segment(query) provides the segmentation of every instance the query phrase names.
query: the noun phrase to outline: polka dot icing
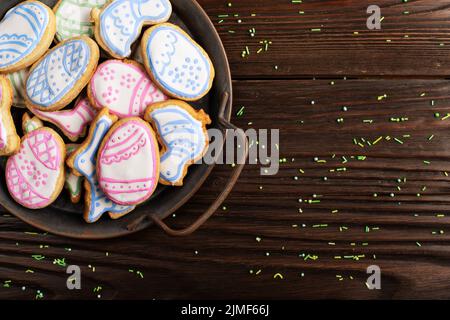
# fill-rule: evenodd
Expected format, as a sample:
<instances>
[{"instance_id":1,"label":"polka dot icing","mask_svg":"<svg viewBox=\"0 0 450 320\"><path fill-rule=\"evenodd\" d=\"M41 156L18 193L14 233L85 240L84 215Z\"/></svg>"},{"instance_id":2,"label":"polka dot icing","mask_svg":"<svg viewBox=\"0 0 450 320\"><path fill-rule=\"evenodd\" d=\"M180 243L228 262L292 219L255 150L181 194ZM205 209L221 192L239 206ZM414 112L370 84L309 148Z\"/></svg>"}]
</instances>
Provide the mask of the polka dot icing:
<instances>
[{"instance_id":1,"label":"polka dot icing","mask_svg":"<svg viewBox=\"0 0 450 320\"><path fill-rule=\"evenodd\" d=\"M28 208L34 209L46 207L55 199L54 194L60 192L62 188L57 187L64 172L64 154L65 150L61 147L62 141L58 143L55 132L51 132L49 128L39 128L26 135L22 140L20 149L18 153L8 158L6 169L6 180L8 189L12 197L20 204Z\"/></svg>"},{"instance_id":2,"label":"polka dot icing","mask_svg":"<svg viewBox=\"0 0 450 320\"><path fill-rule=\"evenodd\" d=\"M73 91L75 86L78 82L89 70L87 70L92 58L94 55L90 46L86 40L93 41L88 38L76 38L73 40L69 40L61 44L48 52L40 62L33 66L26 83L26 93L29 100L34 106L38 106L44 109L49 108L63 100L69 92Z\"/></svg>"},{"instance_id":3,"label":"polka dot icing","mask_svg":"<svg viewBox=\"0 0 450 320\"><path fill-rule=\"evenodd\" d=\"M209 92L214 78L214 69L211 61L206 52L197 44L182 30L174 25L166 23L153 27L146 32L143 39L143 49L144 62L148 70L156 81L164 90L168 95L185 100L198 100Z\"/></svg>"},{"instance_id":4,"label":"polka dot icing","mask_svg":"<svg viewBox=\"0 0 450 320\"><path fill-rule=\"evenodd\" d=\"M125 61L115 60L109 60L100 65L90 82L89 91L92 104L98 108L106 107L113 113L122 118L133 116L142 116L147 106L154 103L167 100L166 95L159 90L153 83L143 68L139 64Z\"/></svg>"},{"instance_id":5,"label":"polka dot icing","mask_svg":"<svg viewBox=\"0 0 450 320\"><path fill-rule=\"evenodd\" d=\"M168 20L172 11L172 7L169 0L116 0L103 9L98 16L97 26L98 30L97 32L101 39L100 44L116 58L125 58L130 56L131 52L131 45L137 40L144 25L149 25L164 22Z\"/></svg>"}]
</instances>

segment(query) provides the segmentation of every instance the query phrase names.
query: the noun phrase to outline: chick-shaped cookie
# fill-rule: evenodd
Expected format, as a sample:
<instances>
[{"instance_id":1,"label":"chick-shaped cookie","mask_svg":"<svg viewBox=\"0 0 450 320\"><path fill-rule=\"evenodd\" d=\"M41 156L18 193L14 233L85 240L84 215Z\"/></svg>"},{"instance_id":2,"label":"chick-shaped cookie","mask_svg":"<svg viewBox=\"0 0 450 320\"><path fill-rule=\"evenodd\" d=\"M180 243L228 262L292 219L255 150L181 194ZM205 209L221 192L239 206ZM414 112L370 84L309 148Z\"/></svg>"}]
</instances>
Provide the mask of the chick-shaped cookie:
<instances>
[{"instance_id":1,"label":"chick-shaped cookie","mask_svg":"<svg viewBox=\"0 0 450 320\"><path fill-rule=\"evenodd\" d=\"M152 25L168 21L172 12L172 6L169 0L118 0L110 1L101 9L92 9L92 17L95 22L95 37L100 46L112 56L117 59L122 59L131 56L131 45L139 38L142 29L144 25Z\"/></svg>"}]
</instances>

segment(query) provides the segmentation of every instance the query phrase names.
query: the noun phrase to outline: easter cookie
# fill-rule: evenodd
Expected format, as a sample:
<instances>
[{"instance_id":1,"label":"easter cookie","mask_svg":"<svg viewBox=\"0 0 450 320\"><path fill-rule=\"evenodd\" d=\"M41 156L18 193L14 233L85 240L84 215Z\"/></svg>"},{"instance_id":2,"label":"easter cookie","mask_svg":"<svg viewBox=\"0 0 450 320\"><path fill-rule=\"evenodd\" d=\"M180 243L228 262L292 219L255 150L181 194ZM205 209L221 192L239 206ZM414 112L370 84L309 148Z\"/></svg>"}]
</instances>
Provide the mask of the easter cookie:
<instances>
[{"instance_id":1,"label":"easter cookie","mask_svg":"<svg viewBox=\"0 0 450 320\"><path fill-rule=\"evenodd\" d=\"M25 108L25 102L24 98L26 93L25 94L26 78L28 77L29 69L27 68L13 73L9 73L7 76L11 83L13 91L13 104L11 104L15 107L21 108Z\"/></svg>"},{"instance_id":2,"label":"easter cookie","mask_svg":"<svg viewBox=\"0 0 450 320\"><path fill-rule=\"evenodd\" d=\"M35 117L29 117L31 116L27 113L24 113L22 119L22 130L24 133L28 133L44 126L42 121L39 118Z\"/></svg>"},{"instance_id":3,"label":"easter cookie","mask_svg":"<svg viewBox=\"0 0 450 320\"><path fill-rule=\"evenodd\" d=\"M110 1L101 10L93 9L92 16L95 22L95 37L100 46L114 58L121 59L131 56L131 46L138 38L144 25L150 25L165 22L169 19L172 12L172 7L169 0L118 0Z\"/></svg>"},{"instance_id":4,"label":"easter cookie","mask_svg":"<svg viewBox=\"0 0 450 320\"><path fill-rule=\"evenodd\" d=\"M88 137L81 145L67 160L67 164L75 175L85 177L84 186L86 191L85 196L85 201L84 218L87 223L95 223L104 213L109 212L110 217L114 219L118 218L134 210L135 206L127 206L119 205L111 201L101 190L97 179L96 168L97 157L98 150L103 139L113 124L117 121L117 117L109 114L108 109L105 108L97 114L91 125Z\"/></svg>"},{"instance_id":5,"label":"easter cookie","mask_svg":"<svg viewBox=\"0 0 450 320\"><path fill-rule=\"evenodd\" d=\"M52 10L44 4L38 1L26 1L19 4L8 11L0 23L0 72L6 72L11 73L25 68L31 65L41 57L51 45L55 34L56 28L55 16Z\"/></svg>"},{"instance_id":6,"label":"easter cookie","mask_svg":"<svg viewBox=\"0 0 450 320\"><path fill-rule=\"evenodd\" d=\"M204 96L210 91L215 75L214 67L207 53L184 31L175 25L168 23L164 23L150 28L144 34L141 45L142 55L146 69L156 84L168 95L172 97L188 101L193 101L198 100Z\"/></svg>"},{"instance_id":7,"label":"easter cookie","mask_svg":"<svg viewBox=\"0 0 450 320\"><path fill-rule=\"evenodd\" d=\"M71 141L77 141L79 138L84 136L86 132L86 128L91 122L96 115L97 111L90 106L89 100L85 98L78 101L73 109L53 112L47 112L36 109L32 109L31 111L42 120L50 122L57 126Z\"/></svg>"},{"instance_id":8,"label":"easter cookie","mask_svg":"<svg viewBox=\"0 0 450 320\"><path fill-rule=\"evenodd\" d=\"M100 147L97 158L97 175L101 188L108 198L117 203L123 205L137 205L147 200L154 192L158 183L159 175L159 147L153 130L148 123L139 118L134 117L120 120L113 126L105 137Z\"/></svg>"},{"instance_id":9,"label":"easter cookie","mask_svg":"<svg viewBox=\"0 0 450 320\"><path fill-rule=\"evenodd\" d=\"M20 149L18 153L8 158L6 166L6 181L9 192L16 202L29 209L38 209L46 207L55 201L61 192L64 185L64 161L66 152L64 143L61 137L52 129L45 127L39 127L38 123L31 125L25 124L26 120L35 121L24 116L24 127L30 130L21 140Z\"/></svg>"},{"instance_id":10,"label":"easter cookie","mask_svg":"<svg viewBox=\"0 0 450 320\"><path fill-rule=\"evenodd\" d=\"M11 86L9 82L4 76L0 76L0 156L10 155L15 153L19 150L20 144L20 138L17 134L11 113L12 94L12 90Z\"/></svg>"},{"instance_id":11,"label":"easter cookie","mask_svg":"<svg viewBox=\"0 0 450 320\"><path fill-rule=\"evenodd\" d=\"M26 83L26 104L29 109L38 109L44 111L56 111L65 107L76 98L88 83L97 66L99 58L99 49L95 41L85 36L82 36L64 41L52 49L31 68L29 76Z\"/></svg>"},{"instance_id":12,"label":"easter cookie","mask_svg":"<svg viewBox=\"0 0 450 320\"><path fill-rule=\"evenodd\" d=\"M72 203L77 203L80 201L82 192L83 182L83 177L78 176L69 171L66 171L65 182L65 188L69 193L70 198ZM66 144L67 157L68 157L80 146L77 144L68 144L67 146Z\"/></svg>"},{"instance_id":13,"label":"easter cookie","mask_svg":"<svg viewBox=\"0 0 450 320\"><path fill-rule=\"evenodd\" d=\"M190 165L201 159L207 150L209 143L209 139L206 127L211 121L208 115L202 110L197 111L188 104L182 101L176 100L169 100L165 102L158 103L148 107L145 113L145 120L150 121L157 131L159 141L163 147L160 163L160 183L167 185L182 186L184 178Z\"/></svg>"},{"instance_id":14,"label":"easter cookie","mask_svg":"<svg viewBox=\"0 0 450 320\"><path fill-rule=\"evenodd\" d=\"M83 35L93 37L94 33L94 24L91 18L91 10L94 8L101 8L108 0L59 0L53 9L56 17L56 39L59 41L63 41L75 37Z\"/></svg>"},{"instance_id":15,"label":"easter cookie","mask_svg":"<svg viewBox=\"0 0 450 320\"><path fill-rule=\"evenodd\" d=\"M122 118L137 116L143 116L147 106L154 103L167 100L167 98L153 83L142 66L134 61L109 60L100 65L90 81L88 89L88 95L93 106L99 109L107 107L112 113Z\"/></svg>"}]
</instances>

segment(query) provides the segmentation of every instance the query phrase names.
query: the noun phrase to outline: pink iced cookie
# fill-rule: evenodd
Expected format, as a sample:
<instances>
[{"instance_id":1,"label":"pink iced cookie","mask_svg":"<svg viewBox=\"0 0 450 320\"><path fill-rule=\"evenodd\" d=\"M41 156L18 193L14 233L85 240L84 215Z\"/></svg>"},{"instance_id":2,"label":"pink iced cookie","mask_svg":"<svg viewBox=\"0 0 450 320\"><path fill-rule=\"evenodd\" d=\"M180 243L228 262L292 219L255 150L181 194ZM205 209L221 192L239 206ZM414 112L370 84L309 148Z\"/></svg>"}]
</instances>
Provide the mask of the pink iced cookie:
<instances>
[{"instance_id":1,"label":"pink iced cookie","mask_svg":"<svg viewBox=\"0 0 450 320\"><path fill-rule=\"evenodd\" d=\"M153 83L143 67L138 62L123 60L108 60L99 66L90 82L88 90L88 94L91 104L98 109L108 108L111 113L115 114L121 118L136 116L142 117L147 106L159 102L164 101L168 99Z\"/></svg>"},{"instance_id":2,"label":"pink iced cookie","mask_svg":"<svg viewBox=\"0 0 450 320\"><path fill-rule=\"evenodd\" d=\"M121 205L137 205L147 200L153 193L157 185L159 177L159 164L160 160L158 144L153 131L149 124L139 118L135 117L121 120L114 125L105 137L100 147L97 158L97 173L101 189L106 195L110 199L114 202Z\"/></svg>"},{"instance_id":3,"label":"pink iced cookie","mask_svg":"<svg viewBox=\"0 0 450 320\"><path fill-rule=\"evenodd\" d=\"M43 127L34 130L27 134L22 138L19 152L8 159L6 167L6 180L8 189L12 197L20 204L25 207L32 209L37 209L45 207L51 204L59 196L64 184L64 161L66 152L64 143L61 137L52 129Z\"/></svg>"},{"instance_id":4,"label":"pink iced cookie","mask_svg":"<svg viewBox=\"0 0 450 320\"><path fill-rule=\"evenodd\" d=\"M47 112L36 109L32 109L33 113L42 120L50 122L57 126L71 141L77 141L79 138L84 136L86 132L86 128L91 122L98 111L90 106L89 99L85 98L78 101L73 109L53 112Z\"/></svg>"}]
</instances>

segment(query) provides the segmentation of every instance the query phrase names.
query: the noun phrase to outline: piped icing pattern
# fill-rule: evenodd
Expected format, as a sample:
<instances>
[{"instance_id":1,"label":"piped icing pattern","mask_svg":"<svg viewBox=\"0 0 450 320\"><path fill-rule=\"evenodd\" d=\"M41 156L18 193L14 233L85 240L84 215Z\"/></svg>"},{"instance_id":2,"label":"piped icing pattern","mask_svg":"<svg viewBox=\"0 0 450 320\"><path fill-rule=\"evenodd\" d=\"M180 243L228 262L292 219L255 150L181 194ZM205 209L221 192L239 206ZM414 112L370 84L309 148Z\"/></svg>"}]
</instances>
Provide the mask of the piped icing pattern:
<instances>
[{"instance_id":1,"label":"piped icing pattern","mask_svg":"<svg viewBox=\"0 0 450 320\"><path fill-rule=\"evenodd\" d=\"M160 23L168 20L172 12L172 7L169 0L116 0L105 7L100 13L96 22L98 25L98 32L102 43L107 47L104 49L111 53L115 58L125 58L130 56L131 52L131 45L137 40L144 25Z\"/></svg>"},{"instance_id":2,"label":"piped icing pattern","mask_svg":"<svg viewBox=\"0 0 450 320\"><path fill-rule=\"evenodd\" d=\"M85 182L86 196L86 205L84 219L89 223L93 223L100 219L103 214L108 212L112 218L117 218L133 210L135 206L127 206L119 205L108 199L99 186L97 175L96 163L98 150L102 141L114 122L107 112L100 112L92 124L90 130L90 134L85 142L76 153L69 157L68 162L69 166L77 172L86 178Z\"/></svg>"},{"instance_id":3,"label":"piped icing pattern","mask_svg":"<svg viewBox=\"0 0 450 320\"><path fill-rule=\"evenodd\" d=\"M29 69L26 68L16 72L8 74L8 79L9 79L12 86L13 92L13 106L21 108L25 108L25 102L24 98L26 93L25 91L26 81L27 76L28 78Z\"/></svg>"},{"instance_id":4,"label":"piped icing pattern","mask_svg":"<svg viewBox=\"0 0 450 320\"><path fill-rule=\"evenodd\" d=\"M108 60L99 66L91 80L89 87L89 95L94 106L99 109L107 107L111 113L115 114L121 118L136 116L143 116L145 110L148 105L167 100L166 95L159 90L153 83L142 66L135 62L115 60Z\"/></svg>"},{"instance_id":5,"label":"piped icing pattern","mask_svg":"<svg viewBox=\"0 0 450 320\"><path fill-rule=\"evenodd\" d=\"M78 101L73 109L53 112L47 112L36 109L32 109L32 112L41 119L52 123L58 127L70 140L75 141L84 135L87 127L92 121L97 113L96 109L92 108L87 98L83 98Z\"/></svg>"},{"instance_id":6,"label":"piped icing pattern","mask_svg":"<svg viewBox=\"0 0 450 320\"><path fill-rule=\"evenodd\" d=\"M91 10L94 8L101 8L108 0L60 0L55 10L56 20L56 37L58 41L61 41L83 35L93 37L94 33L94 24L91 18Z\"/></svg>"},{"instance_id":7,"label":"piped icing pattern","mask_svg":"<svg viewBox=\"0 0 450 320\"><path fill-rule=\"evenodd\" d=\"M209 117L201 110L197 112L190 106L180 101L169 100L160 107L159 106L149 107L146 112L145 119L152 122L156 128L160 140L165 147L165 150L160 159L160 182L171 185L182 185L183 179L187 172L187 167L202 157L208 146L209 140L206 129L206 124L210 123Z\"/></svg>"},{"instance_id":8,"label":"piped icing pattern","mask_svg":"<svg viewBox=\"0 0 450 320\"><path fill-rule=\"evenodd\" d=\"M136 205L141 203L148 199L153 193L156 188L159 177L159 150L157 142L152 129L149 124L138 118L130 118L118 122L111 130L99 150L97 163L100 186L107 196L116 203L124 205Z\"/></svg>"},{"instance_id":9,"label":"piped icing pattern","mask_svg":"<svg viewBox=\"0 0 450 320\"><path fill-rule=\"evenodd\" d=\"M77 203L80 201L81 197L82 189L83 177L77 176L68 170L66 171L65 180L65 187L66 189L69 193L71 200L72 203ZM75 144L69 144L67 145L66 146L66 152L68 158L79 146L80 145Z\"/></svg>"},{"instance_id":10,"label":"piped icing pattern","mask_svg":"<svg viewBox=\"0 0 450 320\"><path fill-rule=\"evenodd\" d=\"M6 180L8 189L12 197L20 204L28 208L35 209L46 207L54 201L55 197L55 191L58 195L62 188L58 188L59 181L62 174L64 174L64 150L58 141L56 132L48 128L38 128L25 136L22 140L19 153L8 158L6 169Z\"/></svg>"},{"instance_id":11,"label":"piped icing pattern","mask_svg":"<svg viewBox=\"0 0 450 320\"><path fill-rule=\"evenodd\" d=\"M145 65L149 73L159 86L170 96L189 101L197 100L207 94L211 88L215 73L211 60L205 51L186 33L182 29L172 24L167 23L155 26L147 30L143 38L142 47Z\"/></svg>"},{"instance_id":12,"label":"piped icing pattern","mask_svg":"<svg viewBox=\"0 0 450 320\"><path fill-rule=\"evenodd\" d=\"M49 12L46 6L38 2L24 2L9 10L0 23L0 70L10 67L20 62L28 57L38 46L44 35L50 21Z\"/></svg>"},{"instance_id":13,"label":"piped icing pattern","mask_svg":"<svg viewBox=\"0 0 450 320\"><path fill-rule=\"evenodd\" d=\"M90 62L91 56L91 49L88 44L84 39L74 39L63 43L59 46L48 52L42 60L33 66L26 83L26 89L27 97L33 105L48 108L59 102L65 98L66 94L76 86L78 81L87 71L87 67Z\"/></svg>"}]
</instances>

